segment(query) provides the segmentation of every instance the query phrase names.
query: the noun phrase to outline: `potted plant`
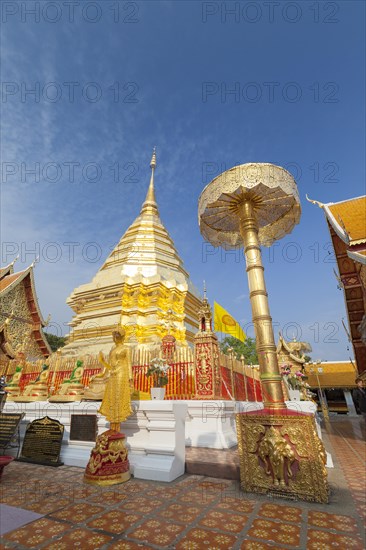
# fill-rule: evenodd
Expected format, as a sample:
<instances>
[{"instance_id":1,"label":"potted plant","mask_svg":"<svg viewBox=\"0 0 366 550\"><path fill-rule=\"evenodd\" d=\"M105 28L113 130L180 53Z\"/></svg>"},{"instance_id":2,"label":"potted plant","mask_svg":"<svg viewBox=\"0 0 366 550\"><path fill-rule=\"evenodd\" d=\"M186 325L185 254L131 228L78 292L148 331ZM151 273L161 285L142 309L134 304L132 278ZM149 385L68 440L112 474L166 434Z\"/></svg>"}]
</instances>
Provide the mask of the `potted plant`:
<instances>
[{"instance_id":1,"label":"potted plant","mask_svg":"<svg viewBox=\"0 0 366 550\"><path fill-rule=\"evenodd\" d=\"M162 358L154 358L151 362L149 367L145 375L152 378L152 387L150 388L151 398L154 399L164 399L165 395L165 387L168 383L168 372L171 367L168 365L166 360Z\"/></svg>"},{"instance_id":2,"label":"potted plant","mask_svg":"<svg viewBox=\"0 0 366 550\"><path fill-rule=\"evenodd\" d=\"M301 390L303 389L304 383L303 381L304 375L301 371L297 371L292 374L291 365L287 364L281 365L281 373L288 387L289 395L291 401L301 401Z\"/></svg>"}]
</instances>

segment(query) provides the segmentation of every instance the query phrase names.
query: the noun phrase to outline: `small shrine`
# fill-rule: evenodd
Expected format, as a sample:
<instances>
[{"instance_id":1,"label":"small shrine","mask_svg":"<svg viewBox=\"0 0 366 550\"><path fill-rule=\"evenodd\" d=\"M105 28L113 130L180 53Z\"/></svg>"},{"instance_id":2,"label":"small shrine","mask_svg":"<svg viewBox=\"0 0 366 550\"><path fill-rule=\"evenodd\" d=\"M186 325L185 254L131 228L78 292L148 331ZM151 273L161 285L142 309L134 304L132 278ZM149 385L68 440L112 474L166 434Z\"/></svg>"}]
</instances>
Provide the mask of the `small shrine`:
<instances>
[{"instance_id":1,"label":"small shrine","mask_svg":"<svg viewBox=\"0 0 366 550\"><path fill-rule=\"evenodd\" d=\"M198 399L218 399L222 396L221 385L221 376L219 358L219 346L217 337L212 328L212 312L206 296L206 287L204 290L204 297L202 305L198 311L199 321L199 329L195 336L194 344L195 352L195 397Z\"/></svg>"}]
</instances>

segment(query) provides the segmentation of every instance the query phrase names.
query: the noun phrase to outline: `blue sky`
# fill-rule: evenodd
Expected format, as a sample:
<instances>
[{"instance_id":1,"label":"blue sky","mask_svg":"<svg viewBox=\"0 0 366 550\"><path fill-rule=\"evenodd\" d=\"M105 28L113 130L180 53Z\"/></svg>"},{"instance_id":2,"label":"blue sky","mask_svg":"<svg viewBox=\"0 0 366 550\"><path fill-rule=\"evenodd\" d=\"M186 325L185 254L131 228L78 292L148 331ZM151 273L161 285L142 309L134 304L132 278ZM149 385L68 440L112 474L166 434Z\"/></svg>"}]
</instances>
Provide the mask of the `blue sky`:
<instances>
[{"instance_id":1,"label":"blue sky","mask_svg":"<svg viewBox=\"0 0 366 550\"><path fill-rule=\"evenodd\" d=\"M305 194L323 202L335 202L365 193L364 99L365 95L365 6L363 2L239 2L119 1L80 2L67 6L62 2L2 2L2 151L1 216L2 264L11 261L19 251L18 269L40 256L36 269L37 292L44 316L51 312L54 331L66 330L73 313L64 302L74 287L90 280L138 213L147 189L152 146L157 146L156 191L161 217L197 287L206 279L209 299L219 301L253 335L244 262L238 253L210 252L199 233L196 202L203 187L220 172L238 163L272 162L288 169L297 179L303 210L301 221L293 233L263 253L270 304L276 335L280 329L287 338L297 337L311 343L314 359L347 359L353 357L341 320L346 317L342 292L337 289L330 238L322 211L306 202Z\"/></svg>"}]
</instances>

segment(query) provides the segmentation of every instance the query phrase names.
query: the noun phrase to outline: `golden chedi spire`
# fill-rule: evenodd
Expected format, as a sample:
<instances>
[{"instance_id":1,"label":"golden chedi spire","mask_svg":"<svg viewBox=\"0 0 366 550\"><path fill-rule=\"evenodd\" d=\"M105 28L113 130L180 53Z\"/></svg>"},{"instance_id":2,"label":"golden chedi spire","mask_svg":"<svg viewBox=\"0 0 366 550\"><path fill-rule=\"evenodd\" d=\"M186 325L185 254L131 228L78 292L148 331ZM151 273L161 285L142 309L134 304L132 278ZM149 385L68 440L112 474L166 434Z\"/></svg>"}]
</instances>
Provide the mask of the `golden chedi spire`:
<instances>
[{"instance_id":1,"label":"golden chedi spire","mask_svg":"<svg viewBox=\"0 0 366 550\"><path fill-rule=\"evenodd\" d=\"M151 175L150 182L146 197L141 210L141 215L145 213L149 213L150 214L154 213L158 215L158 209L155 196L154 181L154 174L156 166L156 147L154 147L152 157L150 164L151 170Z\"/></svg>"},{"instance_id":2,"label":"golden chedi spire","mask_svg":"<svg viewBox=\"0 0 366 550\"><path fill-rule=\"evenodd\" d=\"M76 314L70 324L72 328L68 343L63 350L64 354L98 353L101 349L105 354L112 346L111 332L116 323L122 322L127 328L128 332L126 341L130 343L132 337L138 341L138 345L159 346L163 336L169 332L167 326L171 324L170 332L181 346L193 341L198 327L197 313L202 303L198 292L192 283L172 239L160 218L155 195L154 180L156 165L156 152L154 148L150 164L151 175L147 193L139 214L127 229L90 283L82 285L74 290L67 302L74 310Z\"/></svg>"}]
</instances>

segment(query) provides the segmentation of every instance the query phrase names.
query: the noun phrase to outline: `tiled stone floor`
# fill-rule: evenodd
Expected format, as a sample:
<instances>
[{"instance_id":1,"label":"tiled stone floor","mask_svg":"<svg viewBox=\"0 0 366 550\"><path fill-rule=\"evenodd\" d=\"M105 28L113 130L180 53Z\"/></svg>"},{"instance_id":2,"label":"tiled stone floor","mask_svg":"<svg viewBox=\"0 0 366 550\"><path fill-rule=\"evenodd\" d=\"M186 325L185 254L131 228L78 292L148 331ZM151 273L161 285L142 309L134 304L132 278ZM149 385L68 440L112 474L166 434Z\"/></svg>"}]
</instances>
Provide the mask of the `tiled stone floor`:
<instances>
[{"instance_id":1,"label":"tiled stone floor","mask_svg":"<svg viewBox=\"0 0 366 550\"><path fill-rule=\"evenodd\" d=\"M134 479L125 484L103 489L82 484L83 470L75 467L52 468L22 463L13 463L5 469L0 487L0 499L2 503L43 514L45 516L7 534L0 540L0 548L67 550L75 548L95 550L114 549L162 548L183 550L244 549L255 550L280 549L340 550L347 549L362 550L366 547L364 536L366 485L365 431L359 419L332 418L330 429L323 434L328 448L332 453L336 469L330 470L331 500L329 505L285 501L241 493L237 481L194 475L185 475L170 484L138 480Z\"/></svg>"}]
</instances>

